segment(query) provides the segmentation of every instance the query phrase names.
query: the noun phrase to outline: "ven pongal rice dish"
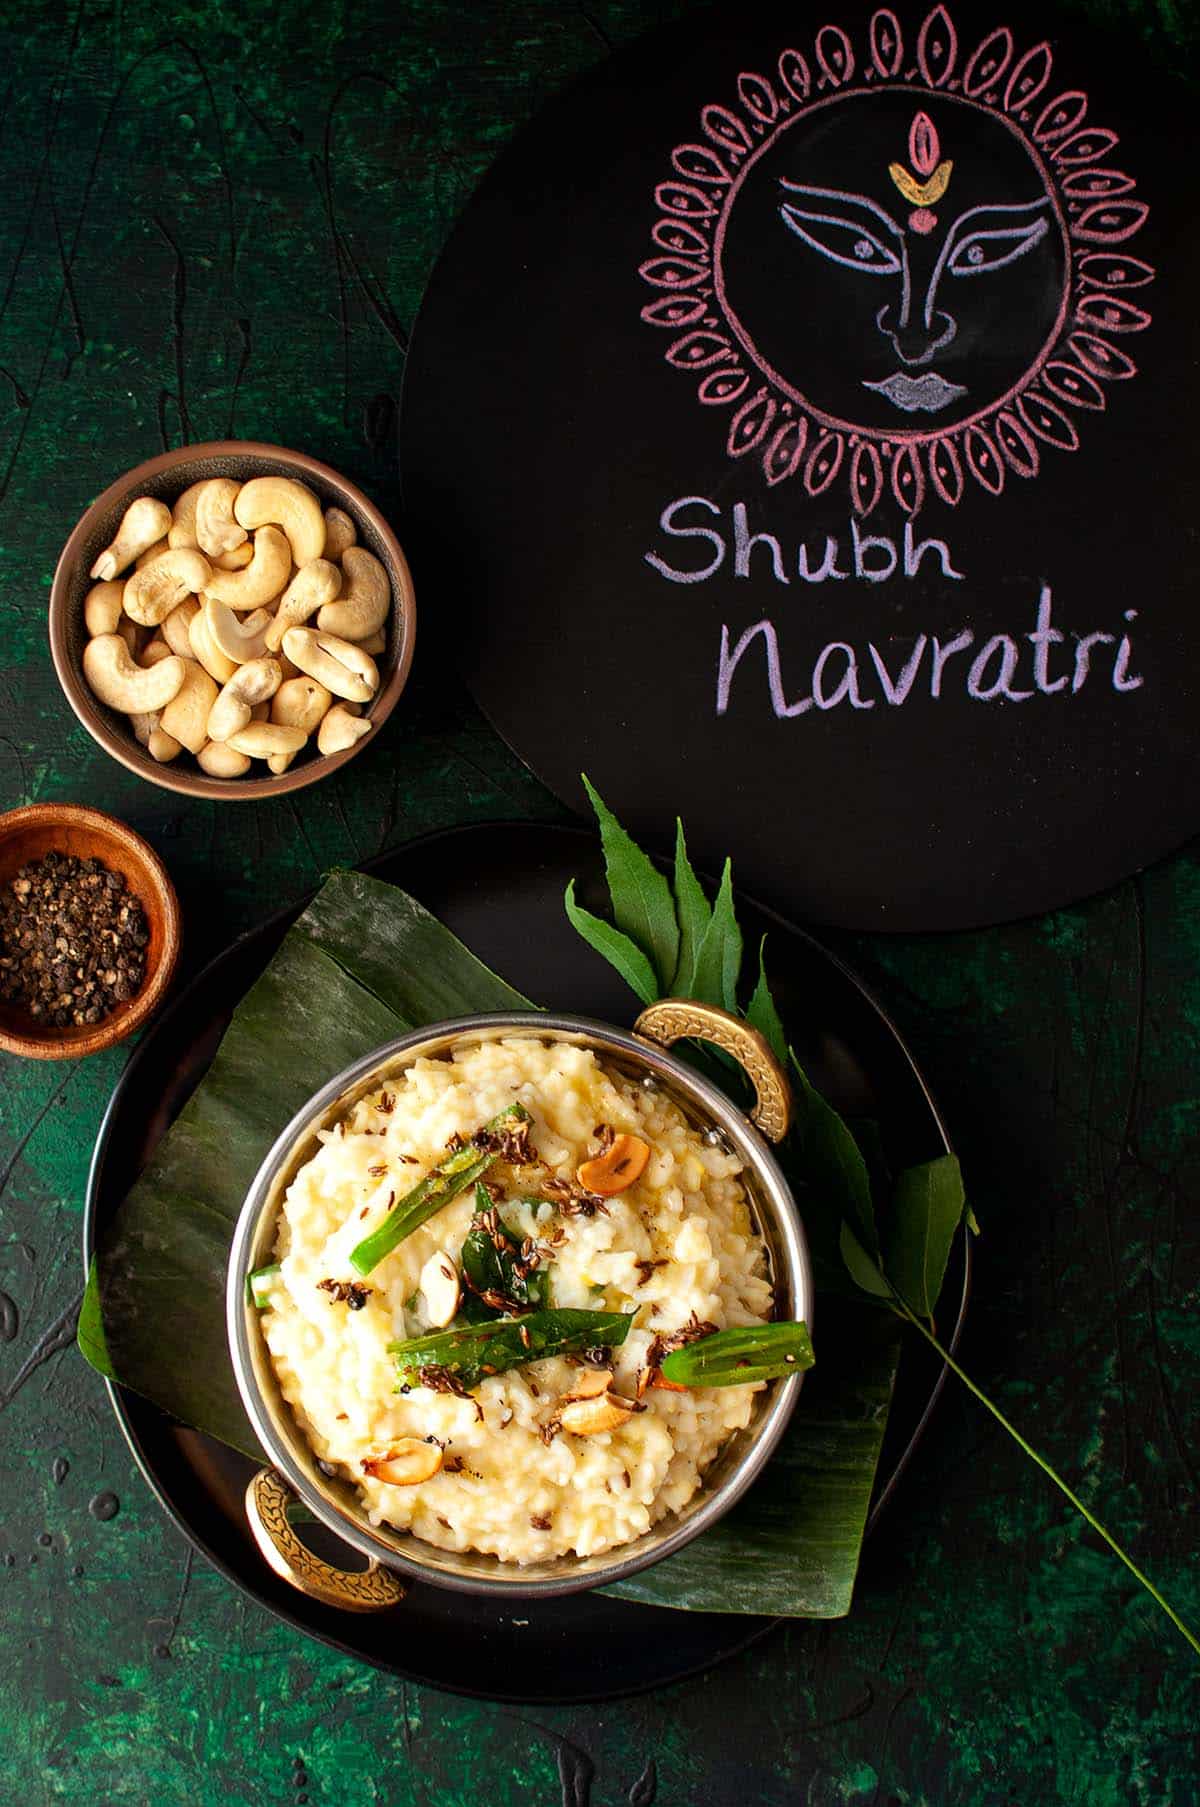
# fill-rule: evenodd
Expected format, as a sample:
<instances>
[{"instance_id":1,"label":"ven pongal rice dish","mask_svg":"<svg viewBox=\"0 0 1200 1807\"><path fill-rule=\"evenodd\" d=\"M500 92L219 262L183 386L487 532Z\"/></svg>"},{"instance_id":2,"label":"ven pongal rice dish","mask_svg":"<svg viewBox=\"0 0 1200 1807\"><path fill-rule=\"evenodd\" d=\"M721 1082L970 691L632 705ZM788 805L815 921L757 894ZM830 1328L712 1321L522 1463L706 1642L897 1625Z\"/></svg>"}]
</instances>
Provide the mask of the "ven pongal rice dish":
<instances>
[{"instance_id":1,"label":"ven pongal rice dish","mask_svg":"<svg viewBox=\"0 0 1200 1807\"><path fill-rule=\"evenodd\" d=\"M353 1481L371 1524L389 1524L451 1551L479 1551L516 1564L595 1554L632 1541L689 1500L724 1441L751 1421L757 1385L675 1386L661 1372L672 1353L722 1330L765 1324L773 1307L766 1249L751 1215L740 1158L694 1128L667 1094L607 1068L588 1047L517 1037L460 1048L452 1059L422 1059L354 1105L292 1179L281 1208L272 1265L251 1279L280 1391L326 1471Z\"/></svg>"}]
</instances>

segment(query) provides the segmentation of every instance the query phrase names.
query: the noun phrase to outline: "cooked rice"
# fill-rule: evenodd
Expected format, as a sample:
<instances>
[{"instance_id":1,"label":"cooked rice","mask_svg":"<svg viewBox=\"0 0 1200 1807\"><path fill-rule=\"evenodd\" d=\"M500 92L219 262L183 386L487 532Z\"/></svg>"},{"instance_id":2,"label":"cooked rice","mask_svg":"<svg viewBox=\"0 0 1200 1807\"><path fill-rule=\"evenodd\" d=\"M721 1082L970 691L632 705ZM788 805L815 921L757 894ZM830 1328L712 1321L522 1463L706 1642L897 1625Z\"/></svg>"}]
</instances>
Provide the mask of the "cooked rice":
<instances>
[{"instance_id":1,"label":"cooked rice","mask_svg":"<svg viewBox=\"0 0 1200 1807\"><path fill-rule=\"evenodd\" d=\"M401 1196L440 1162L454 1133L466 1137L516 1099L532 1113L532 1146L554 1175L567 1180L597 1149L597 1126L638 1135L651 1146L650 1160L638 1181L592 1216L563 1213L556 1204L499 1206L501 1218L516 1232L554 1246L551 1285L554 1306L632 1312L635 1322L615 1358L614 1391L633 1399L653 1340L698 1319L721 1328L763 1322L771 1315L765 1248L752 1222L737 1156L705 1140L666 1095L605 1068L588 1048L524 1036L466 1047L451 1060L422 1059L353 1108L291 1182L281 1213L275 1255L282 1271L261 1320L279 1382L316 1455L356 1483L372 1524L387 1523L449 1550L486 1552L520 1565L572 1552L587 1556L627 1543L685 1504L726 1438L750 1421L756 1387L645 1392L643 1409L614 1431L586 1436L549 1432L559 1399L579 1376L579 1365L561 1356L488 1377L469 1399L418 1387L401 1394L388 1342L423 1332L411 1304L423 1265L439 1249L457 1258L474 1212L473 1188L446 1205L373 1270L365 1305L356 1311L319 1283L357 1278L348 1254L386 1216L391 1195ZM426 1483L398 1487L366 1475L362 1465L407 1437L435 1438L445 1450L444 1468ZM488 1175L514 1196L537 1191L538 1174L497 1164Z\"/></svg>"}]
</instances>

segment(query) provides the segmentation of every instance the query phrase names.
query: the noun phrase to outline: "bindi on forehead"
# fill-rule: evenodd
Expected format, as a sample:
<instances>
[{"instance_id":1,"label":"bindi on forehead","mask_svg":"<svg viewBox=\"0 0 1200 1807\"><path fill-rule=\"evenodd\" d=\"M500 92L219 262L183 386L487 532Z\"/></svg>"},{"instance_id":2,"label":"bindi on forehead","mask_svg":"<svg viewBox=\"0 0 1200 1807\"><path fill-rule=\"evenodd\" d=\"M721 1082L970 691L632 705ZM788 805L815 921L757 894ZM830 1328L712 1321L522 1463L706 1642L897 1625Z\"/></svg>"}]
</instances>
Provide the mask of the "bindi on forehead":
<instances>
[{"instance_id":1,"label":"bindi on forehead","mask_svg":"<svg viewBox=\"0 0 1200 1807\"><path fill-rule=\"evenodd\" d=\"M895 161L889 164L889 177L901 195L913 207L906 222L911 230L922 236L932 233L937 223L937 214L933 209L946 193L953 170L953 160L942 160L939 134L928 114L920 109L913 118L908 135L908 160L911 168Z\"/></svg>"}]
</instances>

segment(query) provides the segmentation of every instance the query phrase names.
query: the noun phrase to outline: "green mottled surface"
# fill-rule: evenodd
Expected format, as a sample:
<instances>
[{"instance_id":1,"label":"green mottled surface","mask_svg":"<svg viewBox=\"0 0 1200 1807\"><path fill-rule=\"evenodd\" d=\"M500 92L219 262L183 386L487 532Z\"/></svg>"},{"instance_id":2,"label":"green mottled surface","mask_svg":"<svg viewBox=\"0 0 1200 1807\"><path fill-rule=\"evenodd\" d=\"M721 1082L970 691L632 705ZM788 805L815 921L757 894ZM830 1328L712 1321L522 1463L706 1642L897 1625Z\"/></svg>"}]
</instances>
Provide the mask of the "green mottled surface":
<instances>
[{"instance_id":1,"label":"green mottled surface","mask_svg":"<svg viewBox=\"0 0 1200 1807\"><path fill-rule=\"evenodd\" d=\"M0 1349L0 1800L119 1803L338 1802L447 1807L469 1802L648 1802L683 1804L1186 1806L1200 1798L1200 1674L1179 1642L988 1420L952 1393L865 1564L856 1610L846 1623L788 1629L708 1678L626 1706L566 1711L480 1707L391 1682L277 1625L189 1555L133 1470L99 1384L69 1344L89 1146L123 1055L72 1066L0 1066L0 1285L20 1311L15 1336ZM169 861L187 909L190 960L313 884L321 870L442 824L497 816L562 814L447 681L423 663L390 729L349 770L291 803L222 809L157 793L99 756L59 699L44 645L44 609L54 559L69 524L112 475L165 444L233 431L308 447L394 506L396 403L408 327L433 257L475 177L517 124L568 76L679 6L600 2L268 4L18 6L0 3L0 580L6 639L0 666L0 804L66 797L106 805L144 830ZM1110 895L1036 923L941 940L841 938L914 1043L950 1120L985 1228L967 1362L1196 1619L1200 1353L1200 1102L1193 1074L1200 1015L1200 862L1191 850ZM1092 0L1092 14L1173 55L1195 52L1196 9L1160 0ZM120 1497L118 1515L98 1523L86 1505L103 1488Z\"/></svg>"}]
</instances>

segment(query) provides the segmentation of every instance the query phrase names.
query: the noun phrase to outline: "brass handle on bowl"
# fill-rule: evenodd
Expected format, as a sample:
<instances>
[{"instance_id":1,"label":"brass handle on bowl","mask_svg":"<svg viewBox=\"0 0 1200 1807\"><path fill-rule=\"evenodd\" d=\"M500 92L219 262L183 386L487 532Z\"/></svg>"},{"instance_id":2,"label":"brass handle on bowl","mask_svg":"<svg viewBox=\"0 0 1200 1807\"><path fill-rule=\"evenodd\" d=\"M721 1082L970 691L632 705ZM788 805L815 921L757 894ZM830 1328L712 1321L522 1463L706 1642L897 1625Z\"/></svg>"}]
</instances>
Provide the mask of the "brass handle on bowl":
<instances>
[{"instance_id":1,"label":"brass handle on bowl","mask_svg":"<svg viewBox=\"0 0 1200 1807\"><path fill-rule=\"evenodd\" d=\"M712 1043L737 1060L754 1086L757 1101L748 1116L770 1141L779 1142L786 1134L791 1120L792 1094L786 1073L761 1033L745 1022L719 1007L687 999L663 999L648 1006L634 1023L634 1034L667 1047L680 1039L696 1038Z\"/></svg>"},{"instance_id":2,"label":"brass handle on bowl","mask_svg":"<svg viewBox=\"0 0 1200 1807\"><path fill-rule=\"evenodd\" d=\"M324 1604L355 1612L377 1611L398 1605L405 1597L407 1586L391 1571L372 1559L362 1572L342 1571L316 1557L299 1539L286 1514L293 1497L284 1479L273 1468L265 1467L256 1472L247 1487L245 1499L248 1522L258 1548L273 1571L305 1595Z\"/></svg>"}]
</instances>

